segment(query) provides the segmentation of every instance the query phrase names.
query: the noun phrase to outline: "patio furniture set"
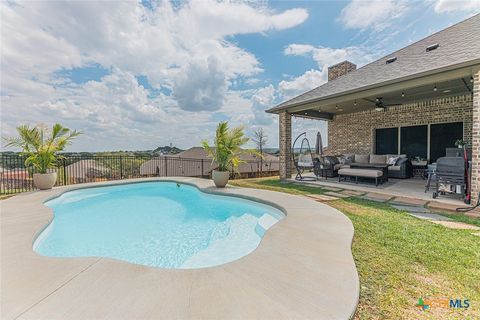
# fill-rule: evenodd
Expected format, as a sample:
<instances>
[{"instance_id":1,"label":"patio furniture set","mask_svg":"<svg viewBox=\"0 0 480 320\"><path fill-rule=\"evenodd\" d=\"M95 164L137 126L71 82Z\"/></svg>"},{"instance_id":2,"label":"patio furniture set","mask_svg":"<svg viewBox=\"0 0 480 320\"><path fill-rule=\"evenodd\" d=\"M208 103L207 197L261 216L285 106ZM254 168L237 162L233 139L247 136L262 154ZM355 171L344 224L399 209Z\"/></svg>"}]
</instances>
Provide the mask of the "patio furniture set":
<instances>
[{"instance_id":1,"label":"patio furniture set","mask_svg":"<svg viewBox=\"0 0 480 320\"><path fill-rule=\"evenodd\" d=\"M351 155L331 156L314 156L314 172L317 177L338 177L339 181L346 180L354 180L356 184L360 179L374 180L377 187L379 183L387 182L389 177L398 178L409 178L411 171L411 164L406 155L400 155L350 154Z\"/></svg>"}]
</instances>

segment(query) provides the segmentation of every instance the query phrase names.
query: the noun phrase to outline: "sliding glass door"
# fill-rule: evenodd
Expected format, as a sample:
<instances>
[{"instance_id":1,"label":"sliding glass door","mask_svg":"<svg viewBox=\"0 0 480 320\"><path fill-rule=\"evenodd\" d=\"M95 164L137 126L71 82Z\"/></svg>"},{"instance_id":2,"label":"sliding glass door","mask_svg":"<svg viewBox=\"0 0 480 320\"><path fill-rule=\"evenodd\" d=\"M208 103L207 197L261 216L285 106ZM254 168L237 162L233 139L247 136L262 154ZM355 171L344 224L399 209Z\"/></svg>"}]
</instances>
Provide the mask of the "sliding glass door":
<instances>
[{"instance_id":1,"label":"sliding glass door","mask_svg":"<svg viewBox=\"0 0 480 320\"><path fill-rule=\"evenodd\" d=\"M454 123L445 123L426 125L411 126L391 128L380 128L375 130L375 154L406 154L410 158L414 158L419 157L423 159L428 159L433 163L440 157L444 157L446 148L454 147L455 141L463 138L463 122L456 122Z\"/></svg>"},{"instance_id":2,"label":"sliding glass door","mask_svg":"<svg viewBox=\"0 0 480 320\"><path fill-rule=\"evenodd\" d=\"M432 124L430 127L430 159L433 163L439 158L445 156L446 152L445 153L446 148L451 148L455 147L455 141L463 138L463 122L458 122L456 123L452 123Z\"/></svg>"},{"instance_id":3,"label":"sliding glass door","mask_svg":"<svg viewBox=\"0 0 480 320\"><path fill-rule=\"evenodd\" d=\"M427 159L427 155L428 149L427 145L428 143L428 125L422 125L420 126L410 126L401 128L401 135L400 139L401 143L400 152L402 154L406 154L410 158L414 158L419 157L423 159Z\"/></svg>"},{"instance_id":4,"label":"sliding glass door","mask_svg":"<svg viewBox=\"0 0 480 320\"><path fill-rule=\"evenodd\" d=\"M380 155L385 154L398 154L398 128L396 127L394 128L389 128L377 129L375 139L376 143L375 144L376 148L375 153Z\"/></svg>"}]
</instances>

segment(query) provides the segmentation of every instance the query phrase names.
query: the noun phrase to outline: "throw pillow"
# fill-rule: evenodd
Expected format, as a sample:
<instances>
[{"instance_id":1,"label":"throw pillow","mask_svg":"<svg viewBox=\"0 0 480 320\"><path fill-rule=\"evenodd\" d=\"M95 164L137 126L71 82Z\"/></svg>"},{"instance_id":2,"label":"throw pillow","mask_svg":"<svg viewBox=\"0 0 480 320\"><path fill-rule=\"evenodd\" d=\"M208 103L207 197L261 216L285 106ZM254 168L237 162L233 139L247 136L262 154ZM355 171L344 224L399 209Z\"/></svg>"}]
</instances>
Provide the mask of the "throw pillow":
<instances>
[{"instance_id":1,"label":"throw pillow","mask_svg":"<svg viewBox=\"0 0 480 320\"><path fill-rule=\"evenodd\" d=\"M388 164L391 165L395 166L400 157L390 157L388 160Z\"/></svg>"},{"instance_id":2,"label":"throw pillow","mask_svg":"<svg viewBox=\"0 0 480 320\"><path fill-rule=\"evenodd\" d=\"M354 155L352 154L347 155L343 156L345 157L345 161L344 164L349 164L353 163L354 159Z\"/></svg>"}]
</instances>

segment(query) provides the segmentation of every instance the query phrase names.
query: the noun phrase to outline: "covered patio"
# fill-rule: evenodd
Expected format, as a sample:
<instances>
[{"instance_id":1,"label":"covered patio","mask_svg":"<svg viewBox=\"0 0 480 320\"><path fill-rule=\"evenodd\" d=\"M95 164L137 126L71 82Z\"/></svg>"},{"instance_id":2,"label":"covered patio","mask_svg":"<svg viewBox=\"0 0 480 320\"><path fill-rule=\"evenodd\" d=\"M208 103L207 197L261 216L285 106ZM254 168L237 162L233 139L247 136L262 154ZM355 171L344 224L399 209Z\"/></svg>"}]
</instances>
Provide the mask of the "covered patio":
<instances>
[{"instance_id":1,"label":"covered patio","mask_svg":"<svg viewBox=\"0 0 480 320\"><path fill-rule=\"evenodd\" d=\"M476 15L358 69L355 64L348 61L329 67L328 82L323 85L266 111L279 115L280 176L282 180L291 179L295 170L292 160L292 116L328 121L328 147L325 154L333 156L348 155L374 156L379 155L404 155L411 161L424 165L433 163L450 153L460 139L467 149L470 171L467 184L472 196L472 203L476 203L480 189L480 35L480 15ZM426 181L418 178L412 179L409 172L400 179L393 178L377 187L367 183L342 183L345 187L373 189L377 191L423 199L431 199L432 193L424 193ZM327 185L339 185L338 179L330 178L307 182ZM461 196L439 197L439 201L461 204Z\"/></svg>"}]
</instances>

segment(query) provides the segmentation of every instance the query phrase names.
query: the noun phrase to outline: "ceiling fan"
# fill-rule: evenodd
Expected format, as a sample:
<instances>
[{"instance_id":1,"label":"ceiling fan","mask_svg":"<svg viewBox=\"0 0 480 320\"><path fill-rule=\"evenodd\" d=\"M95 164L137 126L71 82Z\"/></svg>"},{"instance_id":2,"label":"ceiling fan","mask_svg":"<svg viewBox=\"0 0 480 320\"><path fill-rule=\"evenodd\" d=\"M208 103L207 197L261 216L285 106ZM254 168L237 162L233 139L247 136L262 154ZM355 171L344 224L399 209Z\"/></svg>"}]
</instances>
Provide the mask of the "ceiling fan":
<instances>
[{"instance_id":1,"label":"ceiling fan","mask_svg":"<svg viewBox=\"0 0 480 320\"><path fill-rule=\"evenodd\" d=\"M363 99L365 100L375 104L375 110L378 111L385 111L387 107L401 105L400 103L392 104L384 104L383 97L377 97L374 101L370 99Z\"/></svg>"}]
</instances>

